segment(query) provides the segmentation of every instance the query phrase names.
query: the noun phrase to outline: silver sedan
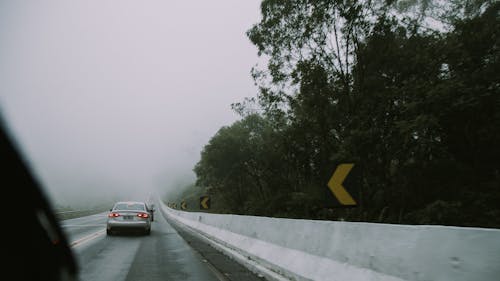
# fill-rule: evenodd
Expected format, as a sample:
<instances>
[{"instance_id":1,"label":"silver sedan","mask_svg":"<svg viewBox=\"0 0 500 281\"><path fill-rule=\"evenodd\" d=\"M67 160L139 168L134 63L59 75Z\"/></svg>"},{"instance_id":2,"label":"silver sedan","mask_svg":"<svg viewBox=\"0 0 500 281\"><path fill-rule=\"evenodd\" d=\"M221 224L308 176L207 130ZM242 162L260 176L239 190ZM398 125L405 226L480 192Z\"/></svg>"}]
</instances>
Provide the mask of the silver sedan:
<instances>
[{"instance_id":1,"label":"silver sedan","mask_svg":"<svg viewBox=\"0 0 500 281\"><path fill-rule=\"evenodd\" d=\"M149 235L151 230L151 216L146 204L144 202L128 201L122 202L117 202L110 211L108 215L107 226L107 230L106 228L107 235L111 235L118 231L127 231L140 231L145 234Z\"/></svg>"}]
</instances>

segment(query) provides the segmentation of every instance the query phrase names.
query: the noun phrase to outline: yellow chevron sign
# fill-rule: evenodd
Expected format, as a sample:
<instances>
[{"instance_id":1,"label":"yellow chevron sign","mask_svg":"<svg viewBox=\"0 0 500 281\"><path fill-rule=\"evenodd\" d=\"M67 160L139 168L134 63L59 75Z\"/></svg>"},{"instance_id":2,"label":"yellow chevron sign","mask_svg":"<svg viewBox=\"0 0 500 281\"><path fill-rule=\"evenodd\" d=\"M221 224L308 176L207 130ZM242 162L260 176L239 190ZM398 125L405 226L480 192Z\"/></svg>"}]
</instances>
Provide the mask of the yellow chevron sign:
<instances>
[{"instance_id":1,"label":"yellow chevron sign","mask_svg":"<svg viewBox=\"0 0 500 281\"><path fill-rule=\"evenodd\" d=\"M181 208L182 210L186 210L187 209L187 205L185 201L182 201L181 204Z\"/></svg>"},{"instance_id":2,"label":"yellow chevron sign","mask_svg":"<svg viewBox=\"0 0 500 281\"><path fill-rule=\"evenodd\" d=\"M204 196L200 197L200 209L210 209L210 197L208 196Z\"/></svg>"},{"instance_id":3,"label":"yellow chevron sign","mask_svg":"<svg viewBox=\"0 0 500 281\"><path fill-rule=\"evenodd\" d=\"M337 167L327 185L331 191L338 200L342 205L351 206L355 206L357 205L355 201L352 197L346 190L342 184L354 165L353 163L345 163L337 166Z\"/></svg>"}]
</instances>

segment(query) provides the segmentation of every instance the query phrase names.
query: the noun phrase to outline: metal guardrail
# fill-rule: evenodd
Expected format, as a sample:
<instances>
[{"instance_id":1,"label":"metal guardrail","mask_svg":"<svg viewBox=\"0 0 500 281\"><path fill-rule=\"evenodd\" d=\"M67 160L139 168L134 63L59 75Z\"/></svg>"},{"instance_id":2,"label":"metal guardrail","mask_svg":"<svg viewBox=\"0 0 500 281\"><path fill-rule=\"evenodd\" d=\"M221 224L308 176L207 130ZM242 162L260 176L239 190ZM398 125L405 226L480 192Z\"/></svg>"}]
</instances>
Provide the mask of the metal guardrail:
<instances>
[{"instance_id":1,"label":"metal guardrail","mask_svg":"<svg viewBox=\"0 0 500 281\"><path fill-rule=\"evenodd\" d=\"M87 215L97 214L98 213L103 212L107 209L103 208L100 208L96 209L87 209L81 210L63 211L55 212L56 217L57 217L61 220L63 220L80 217Z\"/></svg>"},{"instance_id":2,"label":"metal guardrail","mask_svg":"<svg viewBox=\"0 0 500 281\"><path fill-rule=\"evenodd\" d=\"M89 210L80 210L70 211L56 212L57 215L72 213L83 212L92 211L95 209L91 209Z\"/></svg>"}]
</instances>

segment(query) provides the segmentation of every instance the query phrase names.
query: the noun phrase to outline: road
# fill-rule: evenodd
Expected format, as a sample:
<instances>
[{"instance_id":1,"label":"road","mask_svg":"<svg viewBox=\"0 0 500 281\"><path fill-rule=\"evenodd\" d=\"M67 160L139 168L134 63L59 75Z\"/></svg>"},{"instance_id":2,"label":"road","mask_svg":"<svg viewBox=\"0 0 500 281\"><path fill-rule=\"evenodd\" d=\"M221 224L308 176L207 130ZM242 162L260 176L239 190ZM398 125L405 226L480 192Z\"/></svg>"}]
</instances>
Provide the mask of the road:
<instances>
[{"instance_id":1,"label":"road","mask_svg":"<svg viewBox=\"0 0 500 281\"><path fill-rule=\"evenodd\" d=\"M189 281L193 280L208 281L232 280L251 281L263 280L188 233L179 229L173 228L158 212L152 225L151 235L147 236L137 235L130 235L106 236L105 231L106 212L90 216L62 221L61 225L69 240L79 266L79 276L81 281L91 280L95 281L102 280L125 281L138 280L176 280Z\"/></svg>"}]
</instances>

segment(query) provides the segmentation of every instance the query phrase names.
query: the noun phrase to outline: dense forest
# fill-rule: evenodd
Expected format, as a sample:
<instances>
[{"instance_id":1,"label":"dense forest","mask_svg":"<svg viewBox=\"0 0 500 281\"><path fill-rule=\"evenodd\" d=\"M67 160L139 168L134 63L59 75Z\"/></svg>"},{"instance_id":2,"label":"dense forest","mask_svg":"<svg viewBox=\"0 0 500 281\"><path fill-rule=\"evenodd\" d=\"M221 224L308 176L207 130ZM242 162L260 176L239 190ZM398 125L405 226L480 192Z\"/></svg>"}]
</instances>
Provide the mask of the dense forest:
<instances>
[{"instance_id":1,"label":"dense forest","mask_svg":"<svg viewBox=\"0 0 500 281\"><path fill-rule=\"evenodd\" d=\"M258 96L231 105L241 116L241 120L220 129L203 149L200 160L194 168L198 183L189 190L194 194L210 193L215 212L282 217L415 224L438 224L467 226L500 227L500 2L483 0L455 1L285 0L264 0L261 4L261 20L248 30L247 35L265 61L265 65L258 65L251 71L259 90ZM358 204L355 208L338 208L326 184L338 163L355 163L357 184L352 193Z\"/></svg>"}]
</instances>

